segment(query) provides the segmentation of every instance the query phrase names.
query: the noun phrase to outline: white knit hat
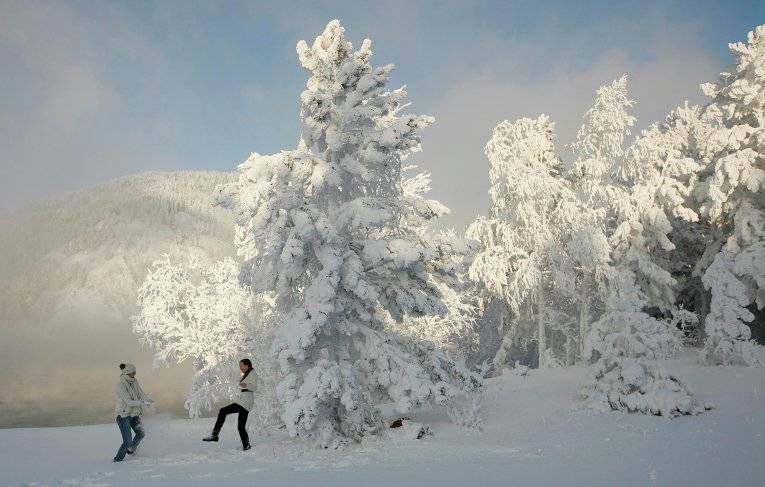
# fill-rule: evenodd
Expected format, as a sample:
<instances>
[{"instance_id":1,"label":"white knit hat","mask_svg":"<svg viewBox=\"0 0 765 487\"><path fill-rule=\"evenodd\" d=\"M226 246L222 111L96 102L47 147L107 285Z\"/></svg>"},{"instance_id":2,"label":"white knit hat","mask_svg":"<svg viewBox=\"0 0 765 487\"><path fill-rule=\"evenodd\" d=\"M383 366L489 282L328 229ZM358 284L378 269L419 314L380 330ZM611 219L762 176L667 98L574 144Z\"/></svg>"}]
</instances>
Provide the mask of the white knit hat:
<instances>
[{"instance_id":1,"label":"white knit hat","mask_svg":"<svg viewBox=\"0 0 765 487\"><path fill-rule=\"evenodd\" d=\"M120 368L122 369L122 374L125 375L129 374L134 373L136 372L136 368L133 364L129 363L123 363L125 364L120 364Z\"/></svg>"}]
</instances>

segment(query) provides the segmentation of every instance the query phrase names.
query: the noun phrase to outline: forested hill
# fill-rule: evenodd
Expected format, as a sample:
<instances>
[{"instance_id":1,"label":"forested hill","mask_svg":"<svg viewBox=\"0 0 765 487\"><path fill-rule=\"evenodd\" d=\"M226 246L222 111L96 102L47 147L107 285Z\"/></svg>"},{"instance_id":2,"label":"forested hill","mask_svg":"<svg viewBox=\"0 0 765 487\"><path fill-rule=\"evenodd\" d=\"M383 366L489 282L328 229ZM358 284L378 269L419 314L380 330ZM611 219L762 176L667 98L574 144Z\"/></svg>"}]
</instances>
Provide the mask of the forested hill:
<instances>
[{"instance_id":1,"label":"forested hill","mask_svg":"<svg viewBox=\"0 0 765 487\"><path fill-rule=\"evenodd\" d=\"M122 316L134 310L136 289L143 280L147 267L163 253L168 253L174 258L184 258L193 254L203 260L213 260L233 254L233 222L228 212L211 204L211 196L216 186L232 179L230 172L148 172L121 178L102 185L68 194L27 209L4 215L0 221L0 265L3 288L0 293L0 312L14 316L35 316L47 319L75 317L84 312L113 317Z\"/></svg>"},{"instance_id":2,"label":"forested hill","mask_svg":"<svg viewBox=\"0 0 765 487\"><path fill-rule=\"evenodd\" d=\"M129 318L136 310L136 292L152 262L166 252L175 261L184 261L193 255L203 263L234 255L234 228L230 212L212 205L211 200L215 187L232 179L230 172L149 172L121 178L101 185L61 196L29 208L14 211L0 216L0 392L0 427L75 424L109 420L113 411L113 383L119 361L135 362L146 388L162 402L162 410L181 413L189 372L183 369L151 371L151 355L140 347L137 337L132 333Z\"/></svg>"}]
</instances>

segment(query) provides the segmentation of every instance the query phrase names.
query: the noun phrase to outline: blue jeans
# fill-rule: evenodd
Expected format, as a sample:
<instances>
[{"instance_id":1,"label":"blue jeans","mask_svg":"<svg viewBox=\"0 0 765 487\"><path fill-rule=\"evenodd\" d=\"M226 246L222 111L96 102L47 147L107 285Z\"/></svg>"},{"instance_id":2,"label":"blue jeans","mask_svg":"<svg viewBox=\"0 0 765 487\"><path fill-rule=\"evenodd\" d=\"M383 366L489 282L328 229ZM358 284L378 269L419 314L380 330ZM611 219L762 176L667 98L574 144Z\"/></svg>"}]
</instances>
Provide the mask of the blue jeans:
<instances>
[{"instance_id":1,"label":"blue jeans","mask_svg":"<svg viewBox=\"0 0 765 487\"><path fill-rule=\"evenodd\" d=\"M113 461L123 461L128 449L134 451L145 436L143 427L141 423L140 416L129 416L125 417L117 416L116 421L122 436L122 443ZM132 438L131 428L135 433L135 437Z\"/></svg>"}]
</instances>

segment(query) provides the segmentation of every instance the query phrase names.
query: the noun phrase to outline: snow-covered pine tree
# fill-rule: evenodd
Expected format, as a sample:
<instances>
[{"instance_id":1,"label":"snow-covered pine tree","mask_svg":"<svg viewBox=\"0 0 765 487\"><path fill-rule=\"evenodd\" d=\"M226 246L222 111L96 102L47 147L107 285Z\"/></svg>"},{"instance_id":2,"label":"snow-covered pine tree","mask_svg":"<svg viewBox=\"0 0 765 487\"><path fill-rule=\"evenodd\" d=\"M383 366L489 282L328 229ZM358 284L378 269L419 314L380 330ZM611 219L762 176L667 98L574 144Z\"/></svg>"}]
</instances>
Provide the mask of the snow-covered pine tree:
<instances>
[{"instance_id":1,"label":"snow-covered pine tree","mask_svg":"<svg viewBox=\"0 0 765 487\"><path fill-rule=\"evenodd\" d=\"M684 321L697 322L708 313L709 296L701 281L701 276L709 264L704 256L708 235L713 234L707 221L699 218L698 207L693 195L699 171L708 165L711 159L716 130L708 115L698 106L690 107L686 104L672 111L661 124L657 123L645 130L630 148L620 175L626 181L636 187L635 192L644 196L643 200L662 209L672 228L670 237L673 248L661 245L654 247L652 253L658 265L669 272L677 282L674 306L669 308L673 322ZM697 344L704 337L696 325L691 329L685 329L693 343ZM690 309L697 317L689 315Z\"/></svg>"},{"instance_id":2,"label":"snow-covered pine tree","mask_svg":"<svg viewBox=\"0 0 765 487\"><path fill-rule=\"evenodd\" d=\"M652 317L645 311L649 306L669 311L674 304L674 278L656 262L655 249L672 250L674 246L668 237L672 229L659 197L675 187L670 175L663 179L652 172L650 157L635 161L637 155L644 155L645 150L639 145L625 148L624 140L634 120L627 111L632 104L627 95L626 78L622 78L598 90L593 108L585 116L585 121L573 146L577 159L570 175L582 200L598 218L592 230L595 236L588 239L593 243L607 240L610 251L607 262L603 251L594 275L599 285L602 313L585 336L584 357L589 358L595 351L596 357L594 383L584 389L584 395L593 405L609 405L613 408L668 416L701 412L691 395L677 379L667 374L657 361L670 355L678 347L676 332L665 322ZM643 177L654 174L649 183L637 184L628 178L630 171Z\"/></svg>"},{"instance_id":3,"label":"snow-covered pine tree","mask_svg":"<svg viewBox=\"0 0 765 487\"><path fill-rule=\"evenodd\" d=\"M704 356L707 362L713 364L761 365L750 340L751 332L746 323L755 317L747 308L753 304L761 309L765 304L765 275L762 263L765 255L762 251L765 240L765 25L758 27L748 35L748 43L733 43L728 46L736 59L730 70L722 73L718 82L702 85L702 90L713 99L705 110L719 120L720 126L715 138L719 145L708 169L701 172L696 196L701 202L700 213L711 224L717 238L711 250L720 249L703 277L703 282L712 294L711 309L705 320L706 338Z\"/></svg>"},{"instance_id":4,"label":"snow-covered pine tree","mask_svg":"<svg viewBox=\"0 0 765 487\"><path fill-rule=\"evenodd\" d=\"M405 198L402 187L402 161L420 149L420 131L434 121L431 117L401 114L404 89L388 90L386 86L393 66L371 67L372 43L366 39L356 52L345 38L343 28L337 20L330 22L311 47L302 41L296 46L301 64L312 74L301 97L302 139L299 149L268 156L254 154L239 167L239 180L220 194L223 203L235 208L238 251L244 258L242 281L257 293L273 292L276 297L276 314L280 317L273 349L283 377L277 389L287 430L292 436L312 436L323 446L334 446L380 432L382 425L377 402L392 401L400 412L427 404L444 404L461 393L480 388L480 379L432 347L397 335L388 325L391 320L446 312L436 282L456 281L458 276L447 249L426 238L416 222L442 215L445 207L429 200Z\"/></svg>"},{"instance_id":5,"label":"snow-covered pine tree","mask_svg":"<svg viewBox=\"0 0 765 487\"><path fill-rule=\"evenodd\" d=\"M655 247L670 250L674 248L667 236L672 229L668 219L661 206L657 204L655 188L651 184L633 186L632 181L625 180L624 173L633 152L624 142L635 119L628 113L633 103L628 97L626 75L598 89L593 106L585 115L585 120L578 132L576 142L572 145L576 158L573 168L568 174L583 201L599 217L595 226L601 228L609 240L612 250L612 260L632 269L641 289L647 295L649 305L665 309L671 308L674 302L674 278L656 263L653 254Z\"/></svg>"},{"instance_id":6,"label":"snow-covered pine tree","mask_svg":"<svg viewBox=\"0 0 765 487\"><path fill-rule=\"evenodd\" d=\"M598 89L592 106L585 114L583 123L578 130L575 142L569 146L574 156L574 163L566 175L583 206L588 209L589 221L574 233L568 245L575 268L579 270L576 282L579 295L574 298L578 311L577 315L580 358L589 361L585 344L590 328L590 324L602 311L608 295L608 288L604 269L610 261L613 243L609 241L619 223L624 221L629 207L629 192L616 178L625 153L624 142L636 120L628 111L635 104L628 96L626 75Z\"/></svg>"},{"instance_id":7,"label":"snow-covered pine tree","mask_svg":"<svg viewBox=\"0 0 765 487\"><path fill-rule=\"evenodd\" d=\"M239 282L239 264L231 259L226 259L204 268L194 257L187 263L173 264L166 255L152 265L138 293L139 313L132 317L133 328L143 342L155 351L154 360L156 366L164 366L191 361L195 370L185 406L191 417L197 417L204 411L210 411L216 401L233 397L237 392L237 362L246 356L252 360L259 382L256 409L263 425L273 421L276 408L274 393L275 371L268 358L268 354L273 334L269 319L269 305L260 298L253 297Z\"/></svg>"}]
</instances>

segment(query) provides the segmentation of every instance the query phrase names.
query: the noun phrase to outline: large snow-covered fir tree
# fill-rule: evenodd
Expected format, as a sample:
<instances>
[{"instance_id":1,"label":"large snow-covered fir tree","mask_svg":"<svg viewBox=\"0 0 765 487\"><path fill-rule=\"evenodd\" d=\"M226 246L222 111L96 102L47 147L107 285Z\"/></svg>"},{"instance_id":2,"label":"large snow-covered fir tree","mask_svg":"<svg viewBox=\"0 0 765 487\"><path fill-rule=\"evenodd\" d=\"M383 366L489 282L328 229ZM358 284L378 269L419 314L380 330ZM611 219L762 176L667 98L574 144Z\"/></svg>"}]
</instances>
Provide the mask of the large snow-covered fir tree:
<instances>
[{"instance_id":1,"label":"large snow-covered fir tree","mask_svg":"<svg viewBox=\"0 0 765 487\"><path fill-rule=\"evenodd\" d=\"M446 311L436 282L459 282L453 259L454 248L428 238L420 229L420 222L442 215L445 208L437 202L405 196L402 186L402 161L420 149L420 131L432 123L432 117L402 114L405 91L386 88L393 66L372 67L372 43L366 39L357 51L345 38L343 26L332 20L311 46L302 41L296 46L301 64L311 74L301 98L302 137L299 149L266 156L254 154L239 167L239 181L221 192L221 202L232 207L236 216L238 249L244 260L240 277L256 293L274 293L278 323L273 348L283 377L276 390L290 435L315 437L323 446L334 446L380 432L382 425L376 403L391 400L401 412L427 404L445 404L462 393L480 388L480 380L433 347L396 334L389 322Z\"/></svg>"},{"instance_id":2,"label":"large snow-covered fir tree","mask_svg":"<svg viewBox=\"0 0 765 487\"><path fill-rule=\"evenodd\" d=\"M749 33L748 43L733 43L729 46L736 59L730 70L722 73L718 82L702 85L703 91L713 99L705 111L720 121L715 137L716 149L708 168L701 172L696 194L700 204L700 213L712 226L716 239L714 245L720 250L704 274L703 283L712 293L711 307L705 321L706 339L704 353L705 359L712 364L733 364L756 365L760 363L750 338L752 333L746 323L755 317L747 307L754 305L761 309L765 306L765 252L765 109L765 24Z\"/></svg>"}]
</instances>

